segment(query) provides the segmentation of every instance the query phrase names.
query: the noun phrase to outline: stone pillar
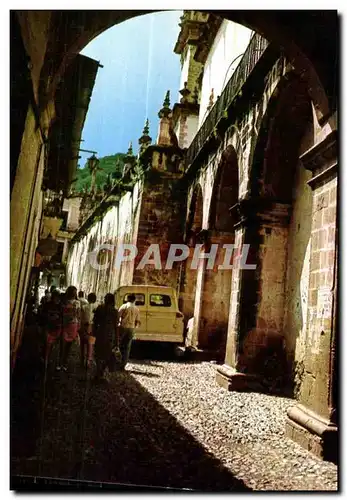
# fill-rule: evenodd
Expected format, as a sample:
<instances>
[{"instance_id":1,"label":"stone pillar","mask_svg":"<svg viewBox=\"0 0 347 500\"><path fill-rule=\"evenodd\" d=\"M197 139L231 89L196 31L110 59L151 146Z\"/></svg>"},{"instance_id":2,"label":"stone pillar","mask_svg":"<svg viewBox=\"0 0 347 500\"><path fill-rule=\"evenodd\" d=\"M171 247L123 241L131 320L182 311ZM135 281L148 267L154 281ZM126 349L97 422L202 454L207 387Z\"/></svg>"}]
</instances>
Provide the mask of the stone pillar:
<instances>
[{"instance_id":1,"label":"stone pillar","mask_svg":"<svg viewBox=\"0 0 347 500\"><path fill-rule=\"evenodd\" d=\"M184 315L185 322L187 323L189 319L193 317L194 313L194 302L196 285L197 275L197 269L192 269L191 266L192 261L195 247L191 242L185 242L189 248L189 255L187 259L183 262L182 267L182 272L180 292L179 306L180 310Z\"/></svg>"},{"instance_id":2,"label":"stone pillar","mask_svg":"<svg viewBox=\"0 0 347 500\"><path fill-rule=\"evenodd\" d=\"M218 248L213 268L209 269L206 267L204 275L201 317L199 332L199 346L204 349L208 349L217 353L225 355L225 344L227 335L231 285L232 273L232 269L222 269L218 266L223 266L226 254L223 248L224 244L234 244L234 233L224 231L210 230L208 236L208 243L206 251L210 251L212 245L218 245Z\"/></svg>"},{"instance_id":3,"label":"stone pillar","mask_svg":"<svg viewBox=\"0 0 347 500\"><path fill-rule=\"evenodd\" d=\"M225 364L217 370L217 382L229 390L261 390L267 377L274 378L283 372L283 337L282 333L284 312L285 278L287 257L286 246L290 213L290 205L281 203L277 203L264 199L251 199L242 201L234 207L233 212L237 211L239 220L235 227L235 256L233 266L229 319ZM244 255L245 249L244 245L249 245L249 252L247 260L241 259L241 250ZM255 269L245 268L244 264L255 266ZM277 365L273 363L277 359ZM270 359L272 364L267 363Z\"/></svg>"},{"instance_id":4,"label":"stone pillar","mask_svg":"<svg viewBox=\"0 0 347 500\"><path fill-rule=\"evenodd\" d=\"M336 397L337 393L336 346L337 252L337 212L336 208L337 188L337 157L336 130L323 140L301 156L302 164L314 174L308 183L313 191L313 203L311 245L307 339L304 360L304 371L297 405L289 409L286 429L287 435L307 449L324 459L337 461L337 442Z\"/></svg>"}]
</instances>

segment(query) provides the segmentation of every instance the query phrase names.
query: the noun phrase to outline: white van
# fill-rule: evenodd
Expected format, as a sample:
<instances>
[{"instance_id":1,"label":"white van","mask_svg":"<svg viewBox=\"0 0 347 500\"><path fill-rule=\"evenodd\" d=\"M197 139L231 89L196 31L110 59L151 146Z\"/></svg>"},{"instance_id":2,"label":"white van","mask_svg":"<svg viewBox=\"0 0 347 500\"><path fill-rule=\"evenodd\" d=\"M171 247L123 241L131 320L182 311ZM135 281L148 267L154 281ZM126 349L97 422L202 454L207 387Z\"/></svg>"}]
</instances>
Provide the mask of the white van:
<instances>
[{"instance_id":1,"label":"white van","mask_svg":"<svg viewBox=\"0 0 347 500\"><path fill-rule=\"evenodd\" d=\"M135 331L135 340L183 343L184 339L184 331L183 314L179 311L177 297L175 289L171 287L146 285L130 285L118 288L115 294L116 306L118 309L122 304L126 302L129 295L134 294L136 298L135 305L139 308L141 325Z\"/></svg>"}]
</instances>

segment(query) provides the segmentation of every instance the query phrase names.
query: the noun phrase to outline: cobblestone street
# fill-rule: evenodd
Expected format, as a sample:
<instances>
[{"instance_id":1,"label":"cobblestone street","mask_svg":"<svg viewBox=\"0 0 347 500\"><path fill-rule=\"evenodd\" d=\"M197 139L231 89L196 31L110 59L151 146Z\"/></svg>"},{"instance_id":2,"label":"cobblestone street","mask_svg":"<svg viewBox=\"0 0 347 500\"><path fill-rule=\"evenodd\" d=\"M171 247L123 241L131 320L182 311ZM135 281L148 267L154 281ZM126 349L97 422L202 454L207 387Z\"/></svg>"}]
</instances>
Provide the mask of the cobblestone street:
<instances>
[{"instance_id":1,"label":"cobblestone street","mask_svg":"<svg viewBox=\"0 0 347 500\"><path fill-rule=\"evenodd\" d=\"M32 406L36 404L36 420L28 405L23 407L26 425L18 421L19 400L13 402L12 429L12 474L22 474L96 481L195 489L200 491L291 490L320 490L333 491L337 489L337 467L332 463L320 461L283 435L287 408L293 404L293 400L264 394L227 392L215 383L216 365L208 362L196 363L134 359L125 373L110 374L108 383L100 386L85 378L78 366L77 348L71 357L69 373L56 373L53 365L49 366L44 386L41 376L31 393L37 396L34 400L27 386L26 395ZM36 425L36 441L31 450L27 445Z\"/></svg>"}]
</instances>

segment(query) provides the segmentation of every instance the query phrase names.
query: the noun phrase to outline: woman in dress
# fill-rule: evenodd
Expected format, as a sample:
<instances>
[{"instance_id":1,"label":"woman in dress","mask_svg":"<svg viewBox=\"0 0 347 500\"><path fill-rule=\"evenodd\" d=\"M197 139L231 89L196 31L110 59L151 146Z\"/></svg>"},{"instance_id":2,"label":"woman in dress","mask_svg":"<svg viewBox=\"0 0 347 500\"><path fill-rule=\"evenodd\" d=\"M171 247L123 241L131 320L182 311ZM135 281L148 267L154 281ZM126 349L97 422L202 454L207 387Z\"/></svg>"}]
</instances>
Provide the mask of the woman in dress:
<instances>
[{"instance_id":1,"label":"woman in dress","mask_svg":"<svg viewBox=\"0 0 347 500\"><path fill-rule=\"evenodd\" d=\"M115 299L113 294L109 293L105 295L104 304L98 306L94 314L93 332L95 337L95 355L97 367L96 380L100 380L103 378L104 372L111 358L113 346L118 343L118 312L115 306Z\"/></svg>"},{"instance_id":2,"label":"woman in dress","mask_svg":"<svg viewBox=\"0 0 347 500\"><path fill-rule=\"evenodd\" d=\"M77 299L77 289L73 286L69 286L66 291L64 301L62 308L62 316L63 320L62 333L62 341L61 364L56 368L59 370L67 371L67 361L71 348L72 342L76 340L78 336L78 332L80 328L80 303Z\"/></svg>"}]
</instances>

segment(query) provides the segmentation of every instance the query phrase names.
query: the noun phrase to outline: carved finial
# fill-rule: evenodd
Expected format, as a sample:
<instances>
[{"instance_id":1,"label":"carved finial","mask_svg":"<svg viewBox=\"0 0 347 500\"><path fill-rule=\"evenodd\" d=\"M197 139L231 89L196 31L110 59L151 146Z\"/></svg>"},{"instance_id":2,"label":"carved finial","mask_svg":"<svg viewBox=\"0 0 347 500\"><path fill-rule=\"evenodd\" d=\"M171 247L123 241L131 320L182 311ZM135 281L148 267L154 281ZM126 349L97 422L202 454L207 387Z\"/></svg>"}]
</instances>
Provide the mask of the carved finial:
<instances>
[{"instance_id":1,"label":"carved finial","mask_svg":"<svg viewBox=\"0 0 347 500\"><path fill-rule=\"evenodd\" d=\"M145 136L146 134L146 137L149 133L149 121L147 117L143 131L143 135Z\"/></svg>"},{"instance_id":2,"label":"carved finial","mask_svg":"<svg viewBox=\"0 0 347 500\"><path fill-rule=\"evenodd\" d=\"M129 155L133 156L133 152L132 141L130 141L129 146L127 153L127 155Z\"/></svg>"},{"instance_id":3,"label":"carved finial","mask_svg":"<svg viewBox=\"0 0 347 500\"><path fill-rule=\"evenodd\" d=\"M140 149L139 153L143 152L151 143L152 139L149 135L149 121L147 117L145 124L142 135L139 139L138 141L140 145Z\"/></svg>"},{"instance_id":4,"label":"carved finial","mask_svg":"<svg viewBox=\"0 0 347 500\"><path fill-rule=\"evenodd\" d=\"M164 117L168 117L171 113L170 104L170 91L168 90L165 97L163 104L163 106L159 112L158 115L160 119Z\"/></svg>"},{"instance_id":5,"label":"carved finial","mask_svg":"<svg viewBox=\"0 0 347 500\"><path fill-rule=\"evenodd\" d=\"M167 90L167 91L163 104L163 108L169 108L170 106L170 90Z\"/></svg>"}]
</instances>

